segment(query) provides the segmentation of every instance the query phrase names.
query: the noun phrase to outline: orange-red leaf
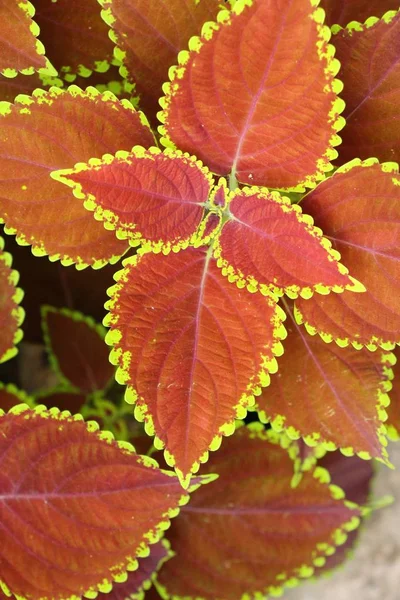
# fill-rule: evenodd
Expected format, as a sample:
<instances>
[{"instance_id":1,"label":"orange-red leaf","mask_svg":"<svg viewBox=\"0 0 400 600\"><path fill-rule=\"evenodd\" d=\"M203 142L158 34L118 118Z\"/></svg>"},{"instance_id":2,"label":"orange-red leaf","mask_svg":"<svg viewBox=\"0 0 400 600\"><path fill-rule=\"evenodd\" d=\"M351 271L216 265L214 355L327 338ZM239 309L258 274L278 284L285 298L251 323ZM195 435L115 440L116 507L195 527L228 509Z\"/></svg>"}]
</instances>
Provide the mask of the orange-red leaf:
<instances>
[{"instance_id":1,"label":"orange-red leaf","mask_svg":"<svg viewBox=\"0 0 400 600\"><path fill-rule=\"evenodd\" d=\"M1 333L0 342L0 362L3 362L13 357L17 352L16 344L22 339L22 332L19 328L24 318L24 311L19 305L23 297L23 293L21 289L17 287L19 276L18 272L11 268L12 262L12 258L9 253L3 251L4 245L4 240L0 237L0 329Z\"/></svg>"},{"instance_id":2,"label":"orange-red leaf","mask_svg":"<svg viewBox=\"0 0 400 600\"><path fill-rule=\"evenodd\" d=\"M62 72L68 74L70 82L74 79L70 74L80 74L89 75L92 70L106 71L113 56L113 45L108 36L108 29L101 17L101 8L97 0L58 0L54 1L44 0L34 0L36 11L35 19L40 28L40 38L45 46L47 55L55 67Z\"/></svg>"},{"instance_id":3,"label":"orange-red leaf","mask_svg":"<svg viewBox=\"0 0 400 600\"><path fill-rule=\"evenodd\" d=\"M183 480L188 480L190 476L207 457L207 450L218 448L222 435L233 433L234 421L238 415L244 415L248 406L254 402L253 393L260 393L261 385L268 385L268 372L277 368L274 354L282 352L279 339L285 335L281 322L282 312L273 301L260 295L252 295L232 284L221 273L212 257L212 248L201 247L188 249L168 256L146 253L139 258L127 259L124 270L118 274L118 283L110 290L112 298L108 305L110 314L106 322L111 328L105 341L115 346L110 359L120 367L116 378L129 386L126 400L137 405L135 415L141 420L145 420L148 432L157 436L158 442L165 446L167 461L174 466Z\"/></svg>"},{"instance_id":4,"label":"orange-red leaf","mask_svg":"<svg viewBox=\"0 0 400 600\"><path fill-rule=\"evenodd\" d=\"M153 121L159 108L158 100L162 93L162 84L167 80L169 67L173 65L180 50L186 47L190 37L199 33L204 22L215 19L220 4L219 0L203 0L199 2L194 0L99 0L104 9L102 15L112 29L112 38L117 45L115 55L124 65L123 74L131 81L135 82L136 88L140 95L140 106Z\"/></svg>"},{"instance_id":5,"label":"orange-red leaf","mask_svg":"<svg viewBox=\"0 0 400 600\"><path fill-rule=\"evenodd\" d=\"M86 393L102 390L106 387L113 375L114 369L108 359L108 349L104 341L104 331L101 325L96 324L92 319L81 314L67 309L57 309L46 305L42 311L42 322L45 341L52 365L56 372L60 374L67 385L71 385L81 392Z\"/></svg>"},{"instance_id":6,"label":"orange-red leaf","mask_svg":"<svg viewBox=\"0 0 400 600\"><path fill-rule=\"evenodd\" d=\"M230 195L229 210L230 219L226 222L218 239L216 254L219 258L218 264L230 279L238 281L252 289L259 289L264 293L272 292L280 295L284 292L294 298L299 294L309 298L315 291L326 294L331 290L338 292L348 289L362 291L362 287L349 276L346 268L338 262L340 255L332 250L330 242L322 237L322 232L314 227L312 218L308 215L302 214L299 205L290 205L290 200L276 192L263 192L256 188L245 188Z\"/></svg>"},{"instance_id":7,"label":"orange-red leaf","mask_svg":"<svg viewBox=\"0 0 400 600\"><path fill-rule=\"evenodd\" d=\"M56 172L52 175L58 180L72 187L76 197L84 200L84 204L87 209L94 211L96 220L104 221L106 229L115 229L119 238L129 240L131 245L148 244L154 249L178 248L187 245L197 230L204 215L204 207L208 199L213 183L212 174L193 157L186 156L179 152L161 151L154 147L148 150L136 145L131 152L117 152L115 156L105 155L102 160L92 159L86 164L78 164L74 169Z\"/></svg>"},{"instance_id":8,"label":"orange-red leaf","mask_svg":"<svg viewBox=\"0 0 400 600\"><path fill-rule=\"evenodd\" d=\"M339 489L331 490L326 472L319 469L306 473L299 486L293 489L291 483L293 464L286 451L281 448L272 434L253 428L241 428L225 442L220 451L211 457L204 472L218 473L219 478L196 493L188 506L182 509L179 519L174 522L168 537L176 555L164 565L156 581L162 591L174 598L214 600L238 600L242 598L261 598L278 591L287 582L311 575L315 564L323 564L325 555L335 546L344 542L347 536L342 531L354 528L358 522L359 510L347 505Z\"/></svg>"},{"instance_id":9,"label":"orange-red leaf","mask_svg":"<svg viewBox=\"0 0 400 600\"><path fill-rule=\"evenodd\" d=\"M179 54L179 65L171 71L171 83L165 87L166 96L162 101L163 111L159 116L164 124L160 130L165 144L173 144L181 149L197 156L215 172L225 176L231 172L242 182L279 188L312 185L330 168L329 161L338 154L332 148L340 142L336 132L345 123L339 116L344 104L337 99L336 92L341 89L334 77L340 65L333 57L334 52L327 42L330 36L328 29L321 26L323 11L314 7L310 0L297 0L293 2L254 0L240 0L234 4L232 11L225 10L218 16L218 23L209 23L204 26L201 37L192 39L189 45L190 51Z\"/></svg>"},{"instance_id":10,"label":"orange-red leaf","mask_svg":"<svg viewBox=\"0 0 400 600\"><path fill-rule=\"evenodd\" d=\"M34 8L29 0L1 0L0 5L0 21L1 25L0 36L0 72L8 77L15 77L18 71L26 73L32 73L36 70L49 68L53 71L44 55L45 51L42 43L36 39L40 29L32 19L35 12Z\"/></svg>"},{"instance_id":11,"label":"orange-red leaf","mask_svg":"<svg viewBox=\"0 0 400 600\"><path fill-rule=\"evenodd\" d=\"M70 598L97 591L109 592L113 581L124 581L126 571L137 568L136 556L146 556L146 546L157 541L161 530L168 526L169 518L177 514L177 507L187 500L177 479L159 470L155 461L136 455L128 445L119 445L108 436L100 434L81 420L55 410L47 411L31 410L18 407L0 417L0 532L2 541L0 551L0 580L5 589L18 596L29 600Z\"/></svg>"},{"instance_id":12,"label":"orange-red leaf","mask_svg":"<svg viewBox=\"0 0 400 600\"><path fill-rule=\"evenodd\" d=\"M327 342L335 338L342 346L352 342L357 348L368 344L372 349L380 344L400 342L400 178L397 167L391 164L379 165L375 159L362 163L354 161L342 168L331 178L321 184L302 201L302 209L313 216L317 225L323 229L325 235L342 256L342 260L353 276L366 286L366 293L354 295L346 291L342 294L323 297L316 296L306 301L300 299L296 302L298 322L305 322L308 330L311 334L320 333Z\"/></svg>"},{"instance_id":13,"label":"orange-red leaf","mask_svg":"<svg viewBox=\"0 0 400 600\"><path fill-rule=\"evenodd\" d=\"M283 357L279 360L279 371L257 401L260 416L263 421L270 421L275 430L286 429L290 437L303 437L310 445L323 444L329 451L338 447L349 454L356 453L365 458L376 457L386 460L387 454L385 447L387 443L383 422L387 417L385 409L389 403L387 392L391 389L392 367L394 363L394 355L379 349L372 353L366 349L341 348L334 344L327 344L318 336L312 337L290 317L287 324L288 334Z\"/></svg>"},{"instance_id":14,"label":"orange-red leaf","mask_svg":"<svg viewBox=\"0 0 400 600\"><path fill-rule=\"evenodd\" d=\"M78 161L86 161L91 157L123 149L129 150L136 142L148 146L154 141L151 131L142 121L140 116L127 101L118 101L111 93L99 94L93 87L84 92L72 85L67 92L54 88L49 92L36 91L32 97L21 96L14 105L5 104L0 119L0 139L2 150L0 161L0 217L5 223L7 233L16 233L19 243L32 244L34 253L41 255L48 254L53 260L60 259L66 264L76 263L80 267L87 265L98 267L115 260L127 250L127 243L117 240L114 233L106 230L64 186L50 178L50 173L55 170L70 167Z\"/></svg>"},{"instance_id":15,"label":"orange-red leaf","mask_svg":"<svg viewBox=\"0 0 400 600\"><path fill-rule=\"evenodd\" d=\"M400 102L400 15L390 11L382 20L371 19L364 25L354 23L346 30L339 30L332 40L337 50L336 54L342 65L339 78L345 83L342 96L346 104L344 115L346 119L346 126L341 134L343 141L339 150L339 163L342 164L356 157L363 159L375 156L382 161L400 161L400 120L398 107Z\"/></svg>"},{"instance_id":16,"label":"orange-red leaf","mask_svg":"<svg viewBox=\"0 0 400 600\"><path fill-rule=\"evenodd\" d=\"M320 7L324 9L326 14L326 23L331 26L335 24L344 27L352 21L357 21L362 23L372 16L381 18L388 10L397 10L399 7L399 0L321 0Z\"/></svg>"}]
</instances>

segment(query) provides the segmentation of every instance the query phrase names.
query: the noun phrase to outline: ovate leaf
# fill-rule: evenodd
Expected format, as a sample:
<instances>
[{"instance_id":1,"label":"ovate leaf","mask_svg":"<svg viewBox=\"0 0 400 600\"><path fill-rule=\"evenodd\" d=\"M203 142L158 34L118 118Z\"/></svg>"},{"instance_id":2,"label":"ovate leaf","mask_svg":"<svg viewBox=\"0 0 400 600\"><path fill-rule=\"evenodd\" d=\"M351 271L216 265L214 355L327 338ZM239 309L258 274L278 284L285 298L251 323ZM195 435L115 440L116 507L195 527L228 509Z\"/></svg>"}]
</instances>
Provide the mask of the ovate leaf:
<instances>
[{"instance_id":1,"label":"ovate leaf","mask_svg":"<svg viewBox=\"0 0 400 600\"><path fill-rule=\"evenodd\" d=\"M291 488L293 464L286 451L277 444L277 436L253 427L242 428L224 443L220 451L211 457L204 472L218 473L219 478L196 493L189 506L181 511L168 536L176 555L164 565L157 579L163 597L212 600L233 600L261 598L271 594L276 595L285 583L296 585L298 579L312 575L314 566L324 564L325 555L331 553L336 546L346 542L346 532L357 526L359 511L355 505L351 506L345 501L343 492L338 488L330 488L328 472L318 469L306 473L298 488Z\"/></svg>"},{"instance_id":2,"label":"ovate leaf","mask_svg":"<svg viewBox=\"0 0 400 600\"><path fill-rule=\"evenodd\" d=\"M20 0L16 2L12 0L2 0L0 7L0 21L1 25L0 42L0 73L8 77L15 77L19 71L30 75L37 69L52 75L57 74L44 55L45 51L43 45L37 38L39 28L32 18L36 12L30 0Z\"/></svg>"},{"instance_id":3,"label":"ovate leaf","mask_svg":"<svg viewBox=\"0 0 400 600\"><path fill-rule=\"evenodd\" d=\"M0 326L1 330L0 345L0 363L10 359L17 354L17 350L16 346L22 338L22 332L19 328L23 321L24 317L24 310L19 305L23 297L23 291L17 287L19 276L18 272L11 268L12 262L12 258L9 253L3 251L4 245L4 240L0 237Z\"/></svg>"},{"instance_id":4,"label":"ovate leaf","mask_svg":"<svg viewBox=\"0 0 400 600\"><path fill-rule=\"evenodd\" d=\"M204 214L204 208L213 184L211 173L196 158L186 156L181 153L167 151L163 153L155 147L148 150L136 145L131 152L117 152L116 156L106 155L102 160L93 159L87 164L79 164L73 170L60 171L53 174L54 178L72 187L76 197L84 200L85 207L95 212L95 218L104 222L107 229L115 229L119 238L123 239L128 238L132 245L145 244L156 250L177 249L188 244L200 225Z\"/></svg>"},{"instance_id":5,"label":"ovate leaf","mask_svg":"<svg viewBox=\"0 0 400 600\"><path fill-rule=\"evenodd\" d=\"M169 68L173 65L180 50L186 47L190 37L200 32L203 23L215 19L220 4L217 0L143 0L100 0L103 9L102 16L112 29L111 36L116 45L115 55L124 65L122 70L123 75L136 84L136 88L140 95L140 107L153 118L159 108L158 100L162 93L162 85L167 78Z\"/></svg>"},{"instance_id":6,"label":"ovate leaf","mask_svg":"<svg viewBox=\"0 0 400 600\"><path fill-rule=\"evenodd\" d=\"M357 295L346 292L339 295L330 295L324 298L315 296L307 301L300 299L296 302L298 322L304 322L310 334L320 333L326 341L337 340L342 346L352 342L356 347L367 345L372 349L384 342L386 348L400 341L400 179L397 166L392 164L378 165L376 158L362 163L358 159L339 169L334 176L321 184L302 201L302 209L313 216L317 225L323 229L325 235L342 256L342 260L354 277L365 285L366 293Z\"/></svg>"},{"instance_id":7,"label":"ovate leaf","mask_svg":"<svg viewBox=\"0 0 400 600\"><path fill-rule=\"evenodd\" d=\"M281 323L283 313L274 302L260 295L252 295L232 284L221 273L212 257L212 250L201 246L165 256L150 253L125 261L125 270L118 273L116 286L110 290L112 298L107 306L110 312L106 322L111 329L105 340L114 347L110 359L118 366L117 381L128 384L127 402L136 403L136 417L145 421L148 433L157 435L156 446L165 446L167 462L175 467L183 481L187 481L191 475L208 456L207 450L218 448L222 435L233 434L235 418L245 415L247 407L254 403L253 394L260 393L261 387L269 382L268 371L275 371L277 367L274 355L283 351L279 340L286 334Z\"/></svg>"},{"instance_id":8,"label":"ovate leaf","mask_svg":"<svg viewBox=\"0 0 400 600\"><path fill-rule=\"evenodd\" d=\"M190 51L179 54L179 65L171 71L171 83L164 88L166 95L162 102L163 110L161 114L163 141L197 156L215 172L225 176L231 172L242 182L279 188L312 185L330 168L329 163L337 154L333 147L340 142L336 132L345 124L339 115L344 106L335 94L341 87L334 79L340 64L333 58L334 50L327 44L331 33L322 26L323 12L308 0L282 3L278 0L240 0L234 4L232 11L224 10L218 15L218 23L207 23L203 28L201 37L191 39L189 46Z\"/></svg>"},{"instance_id":9,"label":"ovate leaf","mask_svg":"<svg viewBox=\"0 0 400 600\"><path fill-rule=\"evenodd\" d=\"M149 590L155 577L157 572L162 566L172 555L167 541L164 540L151 547L149 557L139 559L139 565L136 571L128 573L126 582L114 584L112 591L108 594L99 594L99 600L141 600L148 595L144 592Z\"/></svg>"},{"instance_id":10,"label":"ovate leaf","mask_svg":"<svg viewBox=\"0 0 400 600\"><path fill-rule=\"evenodd\" d=\"M42 322L44 337L51 362L54 370L61 375L62 379L67 385L71 385L79 391L85 393L104 389L112 378L114 370L108 359L108 350L104 340L105 333L103 327L90 318L83 315L79 312L45 306L42 311Z\"/></svg>"},{"instance_id":11,"label":"ovate leaf","mask_svg":"<svg viewBox=\"0 0 400 600\"><path fill-rule=\"evenodd\" d=\"M98 267L117 260L127 249L127 243L117 240L113 232L106 231L68 190L49 176L52 171L73 166L77 162L120 149L130 150L135 143L150 145L153 141L153 136L141 117L127 101L119 101L110 93L100 94L92 87L84 92L72 85L67 92L54 88L49 92L35 91L32 97L20 96L15 105L3 104L0 119L0 141L3 149L0 158L0 219L5 221L7 233L16 233L19 243L32 245L34 253L38 255L48 254L52 260L60 259L65 265L74 263L81 268L87 265Z\"/></svg>"},{"instance_id":12,"label":"ovate leaf","mask_svg":"<svg viewBox=\"0 0 400 600\"><path fill-rule=\"evenodd\" d=\"M0 529L2 542L0 552L0 581L5 591L32 600L43 598L62 599L98 591L109 592L113 582L125 581L127 570L137 569L136 556L147 556L147 545L157 541L162 530L169 526L169 518L177 514L178 506L187 500L176 478L159 470L156 463L150 459L136 455L128 445L119 445L108 435L101 434L84 423L81 417L71 417L70 413L37 409L33 411L21 405L0 417L0 452L1 460L0 495Z\"/></svg>"},{"instance_id":13,"label":"ovate leaf","mask_svg":"<svg viewBox=\"0 0 400 600\"><path fill-rule=\"evenodd\" d=\"M363 287L349 277L347 269L338 262L340 255L331 249L331 243L322 237L322 232L314 227L312 217L302 214L299 205L291 205L289 199L281 196L278 192L262 192L257 188L245 188L230 195L229 209L230 219L224 226L218 241L216 254L219 258L219 265L232 281L236 281L254 290L259 288L262 293L272 292L280 295L284 292L294 298L299 294L308 298L316 291L325 294L332 290L340 293L344 288L362 292Z\"/></svg>"},{"instance_id":14,"label":"ovate leaf","mask_svg":"<svg viewBox=\"0 0 400 600\"><path fill-rule=\"evenodd\" d=\"M385 409L389 403L387 392L391 389L392 367L395 357L386 351L378 350L373 353L366 349L343 348L323 342L319 336L310 337L304 328L295 323L294 318L290 316L287 327L288 337L285 343L285 352L279 362L279 371L257 401L260 416L263 421L271 422L273 428L279 431L285 429L290 437L297 438L301 435L309 445L323 444L328 451L338 447L348 454L356 453L365 458L375 457L387 460L384 420L388 417Z\"/></svg>"},{"instance_id":15,"label":"ovate leaf","mask_svg":"<svg viewBox=\"0 0 400 600\"><path fill-rule=\"evenodd\" d=\"M108 36L108 29L101 17L101 8L96 0L59 0L55 1L41 0L34 0L36 11L35 19L40 27L40 38L45 45L47 54L54 66L63 73L67 75L69 82L75 78L70 76L80 74L88 76L92 70L106 71L113 57L113 45Z\"/></svg>"},{"instance_id":16,"label":"ovate leaf","mask_svg":"<svg viewBox=\"0 0 400 600\"><path fill-rule=\"evenodd\" d=\"M361 24L370 17L382 17L388 10L397 10L399 7L399 0L321 0L320 5L325 11L326 15L326 23L331 26L335 24L344 27L352 21L357 21Z\"/></svg>"},{"instance_id":17,"label":"ovate leaf","mask_svg":"<svg viewBox=\"0 0 400 600\"><path fill-rule=\"evenodd\" d=\"M351 23L346 30L339 30L333 39L337 52L337 56L342 65L339 78L345 83L342 96L346 103L344 114L347 125L343 131L343 141L339 153L339 162L342 164L356 157L363 159L375 156L382 161L400 161L400 125L398 109L400 99L400 15L390 11L380 21L371 18L363 25Z\"/></svg>"}]
</instances>

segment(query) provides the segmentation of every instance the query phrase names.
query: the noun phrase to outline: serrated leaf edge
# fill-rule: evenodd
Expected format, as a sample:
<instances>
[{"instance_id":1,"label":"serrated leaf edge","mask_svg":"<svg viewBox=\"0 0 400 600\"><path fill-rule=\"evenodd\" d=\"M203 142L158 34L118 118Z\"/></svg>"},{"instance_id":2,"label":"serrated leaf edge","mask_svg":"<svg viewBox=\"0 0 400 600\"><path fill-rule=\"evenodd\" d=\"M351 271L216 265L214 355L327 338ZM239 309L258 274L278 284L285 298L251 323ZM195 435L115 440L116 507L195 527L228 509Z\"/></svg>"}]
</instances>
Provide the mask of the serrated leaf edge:
<instances>
[{"instance_id":1,"label":"serrated leaf edge","mask_svg":"<svg viewBox=\"0 0 400 600\"><path fill-rule=\"evenodd\" d=\"M11 312L11 316L16 324L16 328L13 339L13 346L5 351L0 357L0 364L9 360L16 356L18 352L17 346L23 337L23 331L20 327L23 323L25 316L25 311L20 304L22 302L24 295L24 291L17 286L20 277L18 271L12 268L12 255L8 252L4 251L5 240L0 236L0 260L5 266L11 270L8 280L9 285L14 288L14 293L11 300L15 303L15 306Z\"/></svg>"}]
</instances>

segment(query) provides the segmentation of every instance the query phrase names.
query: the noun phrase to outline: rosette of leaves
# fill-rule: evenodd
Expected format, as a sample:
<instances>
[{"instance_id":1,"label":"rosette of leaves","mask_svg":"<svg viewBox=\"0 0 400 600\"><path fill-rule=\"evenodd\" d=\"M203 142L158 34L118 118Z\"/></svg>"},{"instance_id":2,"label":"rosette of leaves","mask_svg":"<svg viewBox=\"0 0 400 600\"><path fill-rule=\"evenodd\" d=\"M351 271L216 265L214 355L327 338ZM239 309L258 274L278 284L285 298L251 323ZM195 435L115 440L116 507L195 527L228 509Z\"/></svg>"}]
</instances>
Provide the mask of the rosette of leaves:
<instances>
[{"instance_id":1,"label":"rosette of leaves","mask_svg":"<svg viewBox=\"0 0 400 600\"><path fill-rule=\"evenodd\" d=\"M52 21L64 28L72 9L60 0L51 7L37 0L37 14L24 12L42 24L46 65L40 45L34 45L37 75L54 63L66 79L102 85L112 62L120 64L120 92L134 89L145 115L109 90L48 87L49 81L32 92L32 82L15 78L25 94L0 105L1 180L0 215L6 231L37 255L79 269L104 267L130 252L109 293L106 341L113 347L110 357L119 383L127 387L125 398L178 475L183 488L226 435L234 434L201 470L220 477L198 493L196 502L170 535L174 552L180 549L182 568L174 557L166 563L157 587L165 597L233 599L274 592L312 574L357 525L363 509L347 502L315 463L321 453L339 448L343 454L388 462L385 424L397 345L400 341L399 255L400 176L398 169L398 46L399 16L391 2L372 3L374 14L365 13L367 2L341 2L341 12L328 0L233 0L222 7L214 0L102 0L89 4L73 15L76 25L96 32L86 45L59 46L44 24ZM41 579L39 565L29 588L22 586L6 558L14 549L20 579L28 559L11 546L0 557L0 576L5 592L28 598L55 597L108 591L131 563L131 554L108 557L91 578L75 575L76 555L68 563L77 580L49 574L53 561ZM19 408L2 419L19 441L22 424L49 423L58 437L65 429L58 412L37 410L24 420ZM250 408L273 427L269 434L260 425L234 430ZM294 462L281 444L288 438L307 442ZM49 501L38 476L33 494L38 501ZM201 546L205 530L217 539L212 551ZM237 523L248 531L247 546L238 546ZM393 410L388 427L393 436L396 414ZM34 433L30 449L42 452ZM54 485L68 476L61 467ZM33 22L28 25L35 40L39 32ZM109 27L109 38L93 43ZM249 560L249 546L260 551ZM142 555L141 536L134 554ZM205 572L213 584L204 589ZM283 550L277 541L288 540Z\"/></svg>"}]
</instances>

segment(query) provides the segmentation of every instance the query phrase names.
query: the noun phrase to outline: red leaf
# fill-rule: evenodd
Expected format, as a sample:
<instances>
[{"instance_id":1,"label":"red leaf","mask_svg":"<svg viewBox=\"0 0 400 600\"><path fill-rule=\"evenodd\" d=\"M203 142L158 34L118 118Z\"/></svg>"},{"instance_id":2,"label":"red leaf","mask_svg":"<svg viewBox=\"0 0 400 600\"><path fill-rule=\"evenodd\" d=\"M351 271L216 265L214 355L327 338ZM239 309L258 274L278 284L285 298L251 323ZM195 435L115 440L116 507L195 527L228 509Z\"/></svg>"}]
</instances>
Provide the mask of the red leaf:
<instances>
[{"instance_id":1,"label":"red leaf","mask_svg":"<svg viewBox=\"0 0 400 600\"><path fill-rule=\"evenodd\" d=\"M205 206L213 184L211 173L196 158L186 156L179 152L163 152L154 147L148 150L136 145L131 152L117 152L116 156L105 155L102 160L92 159L86 164L79 164L74 169L56 172L52 177L72 187L76 197L84 200L85 208L94 211L96 220L104 221L107 229L115 229L120 239L129 239L131 245L147 244L154 250L178 249L188 245L202 221Z\"/></svg>"},{"instance_id":2,"label":"red leaf","mask_svg":"<svg viewBox=\"0 0 400 600\"><path fill-rule=\"evenodd\" d=\"M378 165L375 158L363 163L356 161L348 164L304 198L302 208L314 217L315 221L342 256L342 260L354 277L365 285L367 292L356 296L345 291L342 295L330 295L324 298L315 296L310 300L296 302L298 322L304 322L310 334L320 333L326 342L335 339L342 345L352 344L358 348L365 344L372 349L386 341L385 348L391 348L394 342L400 342L400 254L398 241L400 236L400 179L397 166L390 164Z\"/></svg>"},{"instance_id":3,"label":"red leaf","mask_svg":"<svg viewBox=\"0 0 400 600\"><path fill-rule=\"evenodd\" d=\"M19 305L23 297L23 293L21 289L16 287L19 279L19 275L16 270L11 269L12 261L11 255L7 252L3 252L4 244L4 240L0 237L0 327L1 331L0 346L0 363L10 359L17 354L17 350L16 346L22 338L22 332L19 328L24 318L24 310Z\"/></svg>"},{"instance_id":4,"label":"red leaf","mask_svg":"<svg viewBox=\"0 0 400 600\"><path fill-rule=\"evenodd\" d=\"M323 11L312 6L310 0L282 1L247 0L235 3L231 12L225 10L220 13L217 24L209 23L204 26L201 38L193 38L189 44L190 51L179 54L179 65L171 71L171 83L164 88L166 96L161 102L164 109L159 116L164 125L160 130L166 145L174 144L181 149L197 156L215 172L225 176L231 172L242 182L279 188L312 186L330 167L329 161L338 155L333 148L341 139L335 134L345 123L339 115L344 106L335 94L342 88L334 79L339 67L332 47L328 46L329 31L320 25L323 19Z\"/></svg>"},{"instance_id":5,"label":"red leaf","mask_svg":"<svg viewBox=\"0 0 400 600\"><path fill-rule=\"evenodd\" d=\"M303 437L309 445L323 444L328 451L339 447L347 454L357 453L363 458L375 457L387 460L385 429L382 423L387 417L385 408L390 403L387 393L391 388L390 380L392 376L391 367L394 363L394 356L380 349L373 353L365 349L340 348L335 344L327 344L318 337L310 337L292 318L287 327L289 336L285 344L285 352L279 363L279 372L272 380L269 389L265 390L257 401L261 420L271 422L273 428L279 431L285 429L291 438Z\"/></svg>"},{"instance_id":6,"label":"red leaf","mask_svg":"<svg viewBox=\"0 0 400 600\"><path fill-rule=\"evenodd\" d=\"M35 18L40 28L40 38L45 46L47 55L57 69L68 74L68 80L73 82L74 78L69 75L81 74L88 76L92 70L103 72L107 70L113 57L113 44L108 36L108 28L100 16L101 8L96 0L59 0L55 1L43 0L34 0L36 11Z\"/></svg>"},{"instance_id":7,"label":"red leaf","mask_svg":"<svg viewBox=\"0 0 400 600\"><path fill-rule=\"evenodd\" d=\"M326 22L329 26L336 24L344 27L352 21L357 21L362 23L370 17L382 17L388 10L397 10L399 7L399 0L321 0L320 6L325 10L326 16Z\"/></svg>"},{"instance_id":8,"label":"red leaf","mask_svg":"<svg viewBox=\"0 0 400 600\"><path fill-rule=\"evenodd\" d=\"M347 269L338 262L340 255L332 251L330 242L322 237L322 232L313 227L313 219L307 215L302 214L299 205L291 206L288 198L280 196L279 192L262 192L257 188L246 188L231 194L229 209L231 218L224 226L217 242L216 256L220 257L218 264L231 281L238 281L242 286L246 285L253 290L259 289L266 294L270 292L280 295L284 292L294 298L299 294L309 298L315 291L326 294L331 290L341 292L344 288L362 292L363 287L349 277Z\"/></svg>"},{"instance_id":9,"label":"red leaf","mask_svg":"<svg viewBox=\"0 0 400 600\"><path fill-rule=\"evenodd\" d=\"M286 334L281 324L282 311L269 299L239 289L222 276L211 255L212 249L202 248L192 248L166 256L149 253L125 261L125 270L118 273L118 283L110 291L113 299L107 304L110 314L105 323L112 328L105 340L114 346L110 359L119 366L117 380L128 385L127 402L136 403L135 417L145 421L148 433L157 435L157 446L165 445L167 463L174 466L185 483L207 457L208 449L218 449L222 436L233 433L235 419L246 414L246 408L254 402L253 395L259 393L262 385L269 385L268 371L274 371L277 367L274 355L283 352L279 340Z\"/></svg>"},{"instance_id":10,"label":"red leaf","mask_svg":"<svg viewBox=\"0 0 400 600\"><path fill-rule=\"evenodd\" d=\"M67 309L57 309L46 305L42 311L42 323L47 350L54 369L61 377L67 385L73 385L79 392L87 393L102 390L107 386L114 373L114 369L108 359L108 349L104 341L105 332L102 326L97 324L92 319L81 314Z\"/></svg>"},{"instance_id":11,"label":"red leaf","mask_svg":"<svg viewBox=\"0 0 400 600\"><path fill-rule=\"evenodd\" d=\"M109 592L113 581L124 581L126 571L137 568L136 556L146 556L148 544L157 541L161 530L168 527L170 517L177 515L177 507L187 500L177 480L158 469L155 462L147 458L138 456L126 445L120 446L108 436L89 428L82 420L57 411L22 411L20 407L0 417L0 452L1 460L0 495L0 529L2 542L0 550L0 580L11 593L32 600L43 598L62 599L98 591Z\"/></svg>"},{"instance_id":12,"label":"red leaf","mask_svg":"<svg viewBox=\"0 0 400 600\"><path fill-rule=\"evenodd\" d=\"M27 404L32 407L34 406L34 400L26 394L23 390L19 390L17 387L12 384L5 385L2 383L0 383L0 413L2 409L5 413L15 406L22 403Z\"/></svg>"},{"instance_id":13,"label":"red leaf","mask_svg":"<svg viewBox=\"0 0 400 600\"><path fill-rule=\"evenodd\" d=\"M86 395L78 392L63 390L65 389L53 389L39 394L38 393L35 397L38 403L43 404L48 408L56 407L62 411L67 410L73 414L80 413L82 408L86 401Z\"/></svg>"},{"instance_id":14,"label":"red leaf","mask_svg":"<svg viewBox=\"0 0 400 600\"><path fill-rule=\"evenodd\" d=\"M394 351L397 361L393 368L394 378L392 384L392 389L390 393L390 406L387 408L388 418L386 425L390 439L398 441L400 438L400 370L399 349L397 346Z\"/></svg>"},{"instance_id":15,"label":"red leaf","mask_svg":"<svg viewBox=\"0 0 400 600\"><path fill-rule=\"evenodd\" d=\"M151 552L149 556L139 560L139 566L137 570L129 573L126 582L113 585L112 591L108 595L101 594L98 596L99 600L143 600L143 591L148 590L156 573L171 555L169 549L169 545L165 540L151 547Z\"/></svg>"},{"instance_id":16,"label":"red leaf","mask_svg":"<svg viewBox=\"0 0 400 600\"><path fill-rule=\"evenodd\" d=\"M337 50L336 54L342 65L340 77L344 84L344 90L342 96L346 103L344 114L347 123L342 136L343 140L339 152L339 165L357 157L365 159L375 155L382 161L400 160L400 129L398 108L400 101L399 87L400 75L400 15L390 11L381 21L374 19L368 20L366 25L354 23L346 30L341 30L332 38Z\"/></svg>"},{"instance_id":17,"label":"red leaf","mask_svg":"<svg viewBox=\"0 0 400 600\"><path fill-rule=\"evenodd\" d=\"M15 77L19 71L27 74L31 74L36 70L40 70L54 76L56 73L47 60L44 55L45 51L42 43L36 39L40 29L32 19L35 10L29 0L20 0L16 2L12 0L2 0L0 8L0 21L1 25L0 44L0 73L8 77Z\"/></svg>"},{"instance_id":18,"label":"red leaf","mask_svg":"<svg viewBox=\"0 0 400 600\"><path fill-rule=\"evenodd\" d=\"M286 582L296 583L297 578L311 576L314 564L322 564L331 547L345 542L346 536L343 532L357 527L359 510L346 504L340 489L330 489L327 471L319 469L306 473L300 485L293 490L290 484L293 472L293 464L287 453L276 442L276 435L252 427L239 429L235 435L227 440L219 452L212 456L204 471L219 473L219 479L198 491L173 525L168 537L176 554L161 570L157 582L168 597L232 600L263 597L271 593L275 596Z\"/></svg>"},{"instance_id":19,"label":"red leaf","mask_svg":"<svg viewBox=\"0 0 400 600\"><path fill-rule=\"evenodd\" d=\"M17 233L19 243L31 244L36 255L49 255L53 260L60 259L65 264L75 263L81 268L88 264L97 267L116 260L127 250L127 244L116 239L114 233L104 230L64 186L48 177L52 171L69 167L79 161L86 161L91 157L123 149L129 150L135 143L152 144L153 137L148 127L142 123L141 117L126 100L120 102L111 94L100 95L93 87L84 92L72 85L67 93L54 87L50 92L35 91L32 98L21 96L15 105L6 105L0 118L0 140L3 149L0 161L1 190L0 201L0 217L6 224L6 232Z\"/></svg>"},{"instance_id":20,"label":"red leaf","mask_svg":"<svg viewBox=\"0 0 400 600\"><path fill-rule=\"evenodd\" d=\"M102 16L112 29L112 38L117 45L115 56L125 65L122 70L123 76L136 83L136 88L141 97L140 104L142 109L153 119L159 107L158 100L162 93L162 85L167 78L169 67L173 65L180 50L186 46L191 36L199 33L204 22L215 19L219 5L219 0L202 0L198 2L191 0L100 0L103 9Z\"/></svg>"}]
</instances>

